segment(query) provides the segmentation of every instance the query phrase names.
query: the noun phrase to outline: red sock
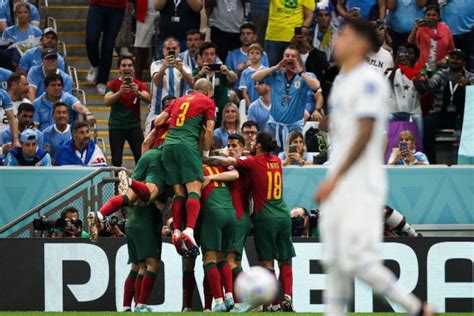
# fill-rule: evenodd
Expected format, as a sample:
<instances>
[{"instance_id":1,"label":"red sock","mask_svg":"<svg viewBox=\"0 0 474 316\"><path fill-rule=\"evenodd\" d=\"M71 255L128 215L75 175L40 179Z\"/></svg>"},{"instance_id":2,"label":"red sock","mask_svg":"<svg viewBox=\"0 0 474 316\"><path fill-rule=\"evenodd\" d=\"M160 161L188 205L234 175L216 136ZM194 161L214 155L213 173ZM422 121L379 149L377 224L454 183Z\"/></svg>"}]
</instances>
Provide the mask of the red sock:
<instances>
[{"instance_id":1,"label":"red sock","mask_svg":"<svg viewBox=\"0 0 474 316\"><path fill-rule=\"evenodd\" d=\"M272 305L278 305L279 303L279 295L277 295L272 303ZM274 269L268 269L273 275L275 278L276 280L276 274Z\"/></svg>"},{"instance_id":2,"label":"red sock","mask_svg":"<svg viewBox=\"0 0 474 316\"><path fill-rule=\"evenodd\" d=\"M183 214L184 216L185 204L186 199L184 196L176 195L174 198L171 208L172 211L173 223L175 229L182 230Z\"/></svg>"},{"instance_id":3,"label":"red sock","mask_svg":"<svg viewBox=\"0 0 474 316\"><path fill-rule=\"evenodd\" d=\"M183 302L184 308L191 308L192 306L193 293L194 293L196 285L196 279L195 281L194 271L183 271Z\"/></svg>"},{"instance_id":4,"label":"red sock","mask_svg":"<svg viewBox=\"0 0 474 316\"><path fill-rule=\"evenodd\" d=\"M144 200L148 201L150 197L151 193L145 183L132 179L131 178L131 183L130 188L143 200Z\"/></svg>"},{"instance_id":5,"label":"red sock","mask_svg":"<svg viewBox=\"0 0 474 316\"><path fill-rule=\"evenodd\" d=\"M241 301L237 295L236 296L235 287L235 281L240 273L242 272L242 269L238 266L232 269L232 273L233 287L234 285L233 292L233 297L235 302L237 303L241 303Z\"/></svg>"},{"instance_id":6,"label":"red sock","mask_svg":"<svg viewBox=\"0 0 474 316\"><path fill-rule=\"evenodd\" d=\"M207 275L207 273L205 273L203 281L204 297L204 309L212 310L212 305L213 295L209 282Z\"/></svg>"},{"instance_id":7,"label":"red sock","mask_svg":"<svg viewBox=\"0 0 474 316\"><path fill-rule=\"evenodd\" d=\"M233 280L232 271L230 267L230 266L226 260L222 260L224 261L221 261L217 264L221 279L224 287L225 293L233 293Z\"/></svg>"},{"instance_id":8,"label":"red sock","mask_svg":"<svg viewBox=\"0 0 474 316\"><path fill-rule=\"evenodd\" d=\"M208 281L213 294L213 296L215 299L219 298L223 298L222 284L221 283L219 272L216 266L216 263L212 262L205 265L205 269L207 274Z\"/></svg>"},{"instance_id":9,"label":"red sock","mask_svg":"<svg viewBox=\"0 0 474 316\"><path fill-rule=\"evenodd\" d=\"M282 290L284 294L288 295L291 297L292 295L293 283L292 266L288 264L284 264L280 266L280 274L279 278L281 285Z\"/></svg>"},{"instance_id":10,"label":"red sock","mask_svg":"<svg viewBox=\"0 0 474 316\"><path fill-rule=\"evenodd\" d=\"M141 291L142 282L143 278L143 275L141 274L137 274L137 277L135 283L135 303L137 303L139 299Z\"/></svg>"},{"instance_id":11,"label":"red sock","mask_svg":"<svg viewBox=\"0 0 474 316\"><path fill-rule=\"evenodd\" d=\"M199 215L200 207L200 198L198 194L193 192L191 192L188 196L186 203L186 216L187 214L186 223L186 227L189 227L193 229L195 228L196 222Z\"/></svg>"},{"instance_id":12,"label":"red sock","mask_svg":"<svg viewBox=\"0 0 474 316\"><path fill-rule=\"evenodd\" d=\"M116 195L111 198L100 208L98 212L102 214L104 218L105 217L108 216L116 212L122 208L123 207L128 205L129 201L128 196Z\"/></svg>"},{"instance_id":13,"label":"red sock","mask_svg":"<svg viewBox=\"0 0 474 316\"><path fill-rule=\"evenodd\" d=\"M137 276L137 272L131 270L125 281L124 288L123 307L131 307L132 300L134 296L135 292L135 284Z\"/></svg>"},{"instance_id":14,"label":"red sock","mask_svg":"<svg viewBox=\"0 0 474 316\"><path fill-rule=\"evenodd\" d=\"M150 271L146 271L146 272L141 283L141 290L139 298L137 303L140 304L147 304L147 302L154 285L156 277L156 273Z\"/></svg>"}]
</instances>

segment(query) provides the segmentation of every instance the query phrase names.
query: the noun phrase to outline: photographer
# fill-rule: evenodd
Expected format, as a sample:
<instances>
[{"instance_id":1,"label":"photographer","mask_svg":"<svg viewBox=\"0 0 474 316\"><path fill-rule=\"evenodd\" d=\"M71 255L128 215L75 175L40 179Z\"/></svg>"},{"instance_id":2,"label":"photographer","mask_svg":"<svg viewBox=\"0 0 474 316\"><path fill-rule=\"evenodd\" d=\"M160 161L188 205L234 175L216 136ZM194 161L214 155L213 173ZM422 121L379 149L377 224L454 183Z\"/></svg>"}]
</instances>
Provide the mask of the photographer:
<instances>
[{"instance_id":1,"label":"photographer","mask_svg":"<svg viewBox=\"0 0 474 316\"><path fill-rule=\"evenodd\" d=\"M290 212L292 223L292 237L319 237L318 223L319 215L319 211L315 209L310 211L303 207L294 207Z\"/></svg>"},{"instance_id":2,"label":"photographer","mask_svg":"<svg viewBox=\"0 0 474 316\"><path fill-rule=\"evenodd\" d=\"M60 218L57 219L52 230L51 238L89 238L88 233L83 230L82 222L79 218L79 213L77 209L73 207L68 207L61 212Z\"/></svg>"}]
</instances>

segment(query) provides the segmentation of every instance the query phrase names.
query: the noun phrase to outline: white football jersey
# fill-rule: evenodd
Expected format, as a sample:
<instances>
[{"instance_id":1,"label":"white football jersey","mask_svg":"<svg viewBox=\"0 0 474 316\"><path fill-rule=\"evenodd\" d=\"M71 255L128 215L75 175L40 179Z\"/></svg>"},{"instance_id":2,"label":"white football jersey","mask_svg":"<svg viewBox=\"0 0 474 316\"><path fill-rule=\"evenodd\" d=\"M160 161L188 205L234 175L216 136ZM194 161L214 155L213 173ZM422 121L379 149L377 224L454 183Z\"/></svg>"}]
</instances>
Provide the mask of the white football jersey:
<instances>
[{"instance_id":1,"label":"white football jersey","mask_svg":"<svg viewBox=\"0 0 474 316\"><path fill-rule=\"evenodd\" d=\"M385 171L383 167L383 159L385 139L385 130L389 109L389 87L385 77L364 62L349 72L341 72L335 79L329 99L331 125L330 129L331 139L329 174L338 170L347 158L359 132L358 127L358 119L369 117L376 119L372 136L367 146L359 158L351 167L343 177L343 182L349 181L354 188L377 194L385 194L387 185Z\"/></svg>"}]
</instances>

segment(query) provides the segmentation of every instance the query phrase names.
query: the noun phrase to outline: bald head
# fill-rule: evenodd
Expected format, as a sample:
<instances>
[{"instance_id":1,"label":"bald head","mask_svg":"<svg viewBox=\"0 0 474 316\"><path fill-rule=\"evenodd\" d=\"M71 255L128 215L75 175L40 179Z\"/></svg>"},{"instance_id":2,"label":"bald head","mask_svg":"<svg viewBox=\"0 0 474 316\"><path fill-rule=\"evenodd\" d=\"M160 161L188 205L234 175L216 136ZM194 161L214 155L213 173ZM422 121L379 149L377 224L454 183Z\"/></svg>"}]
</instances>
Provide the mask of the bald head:
<instances>
[{"instance_id":1,"label":"bald head","mask_svg":"<svg viewBox=\"0 0 474 316\"><path fill-rule=\"evenodd\" d=\"M213 93L213 89L212 84L208 79L202 78L195 82L193 89L196 91L200 92L209 97L212 97Z\"/></svg>"}]
</instances>

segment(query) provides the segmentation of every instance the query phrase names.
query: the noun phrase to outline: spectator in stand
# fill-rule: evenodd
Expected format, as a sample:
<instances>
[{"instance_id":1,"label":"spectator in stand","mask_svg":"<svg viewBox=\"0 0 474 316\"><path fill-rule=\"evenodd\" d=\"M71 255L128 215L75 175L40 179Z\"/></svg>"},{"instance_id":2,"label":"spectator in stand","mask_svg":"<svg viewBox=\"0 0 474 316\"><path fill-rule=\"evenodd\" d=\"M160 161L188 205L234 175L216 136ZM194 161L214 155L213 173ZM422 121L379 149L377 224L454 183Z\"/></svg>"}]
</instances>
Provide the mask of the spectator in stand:
<instances>
[{"instance_id":1,"label":"spectator in stand","mask_svg":"<svg viewBox=\"0 0 474 316\"><path fill-rule=\"evenodd\" d=\"M134 38L132 31L133 23L134 25L133 17L134 5L130 0L127 5L122 23L118 34L117 35L115 45L115 52L120 56L133 56L132 52L130 52L129 47L132 45Z\"/></svg>"},{"instance_id":2,"label":"spectator in stand","mask_svg":"<svg viewBox=\"0 0 474 316\"><path fill-rule=\"evenodd\" d=\"M35 109L30 103L21 103L18 109L17 119L15 121L15 127L16 135L19 139L22 132L28 129L34 130L37 134L37 138L36 138L38 146L42 148L43 146L43 133L34 127L33 120ZM13 137L15 132L12 133L12 127L7 127L9 128L4 129L1 136L3 145L2 147L3 155L6 155L13 147Z\"/></svg>"},{"instance_id":3,"label":"spectator in stand","mask_svg":"<svg viewBox=\"0 0 474 316\"><path fill-rule=\"evenodd\" d=\"M148 134L151 130L151 125L158 114L162 112L161 103L162 99L167 96L181 97L185 94L186 90L191 88L193 84L192 70L183 64L182 60L178 57L180 50L179 41L173 37L169 37L163 43L163 53L164 59L153 62L150 67L150 73L152 77L152 97L150 109L146 121L145 134Z\"/></svg>"},{"instance_id":4,"label":"spectator in stand","mask_svg":"<svg viewBox=\"0 0 474 316\"><path fill-rule=\"evenodd\" d=\"M40 17L38 9L32 4L26 1L16 0L4 0L0 5L0 34L4 32L6 28L15 24L14 15L14 8L17 2L27 2L30 10L30 24L39 27L40 25Z\"/></svg>"},{"instance_id":5,"label":"spectator in stand","mask_svg":"<svg viewBox=\"0 0 474 316\"><path fill-rule=\"evenodd\" d=\"M252 22L255 26L255 32L257 36L257 41L263 48L264 46L265 34L267 29L269 9L269 0L250 0L250 6Z\"/></svg>"},{"instance_id":6,"label":"spectator in stand","mask_svg":"<svg viewBox=\"0 0 474 316\"><path fill-rule=\"evenodd\" d=\"M31 14L29 4L22 2L15 3L14 13L16 24L6 28L2 35L2 40L11 42L16 43L36 38L41 37L42 31L36 26L30 24L30 18Z\"/></svg>"},{"instance_id":7,"label":"spectator in stand","mask_svg":"<svg viewBox=\"0 0 474 316\"><path fill-rule=\"evenodd\" d=\"M408 41L408 37L410 33L415 26L415 19L423 19L423 7L427 4L428 0L385 0L386 7L389 11L387 21L388 31L392 39L392 47L395 54L398 50L399 47Z\"/></svg>"},{"instance_id":8,"label":"spectator in stand","mask_svg":"<svg viewBox=\"0 0 474 316\"><path fill-rule=\"evenodd\" d=\"M106 158L100 149L89 136L89 124L84 121L75 121L72 126L72 138L59 148L56 154L56 166L65 166L76 165L90 167L98 167L107 166Z\"/></svg>"},{"instance_id":9,"label":"spectator in stand","mask_svg":"<svg viewBox=\"0 0 474 316\"><path fill-rule=\"evenodd\" d=\"M465 68L467 57L462 50L456 49L449 54L449 68L441 70L428 79L425 75L418 76L414 81L415 85L420 92L428 92L434 95L434 105L429 114L424 117L424 136L423 134L424 149L430 162L436 164L437 162L436 157L435 144L436 130L442 128L448 128L460 131L462 128L465 102L466 98L466 85L474 85L474 73L468 72Z\"/></svg>"},{"instance_id":10,"label":"spectator in stand","mask_svg":"<svg viewBox=\"0 0 474 316\"><path fill-rule=\"evenodd\" d=\"M54 124L53 113L54 105L58 102L64 103L68 106L69 118L68 124L72 124L78 118L78 114L82 114L91 125L95 123L96 121L92 113L87 107L81 104L81 103L76 97L69 93L63 91L63 78L57 74L53 74L47 76L44 80L45 92L38 97L33 103L35 110L34 123L42 132L48 127Z\"/></svg>"},{"instance_id":11,"label":"spectator in stand","mask_svg":"<svg viewBox=\"0 0 474 316\"><path fill-rule=\"evenodd\" d=\"M258 99L251 103L248 109L248 119L254 122L258 125L258 130L264 130L268 121L270 117L271 100L270 87L269 85L262 82L256 82L256 90L258 95Z\"/></svg>"},{"instance_id":12,"label":"spectator in stand","mask_svg":"<svg viewBox=\"0 0 474 316\"><path fill-rule=\"evenodd\" d=\"M37 132L31 129L27 129L22 132L20 137L21 147L16 147L9 151L6 157L6 161L5 165L10 166L51 166L51 159L49 153L40 146L38 144L38 137Z\"/></svg>"},{"instance_id":13,"label":"spectator in stand","mask_svg":"<svg viewBox=\"0 0 474 316\"><path fill-rule=\"evenodd\" d=\"M277 65L285 50L288 46L293 36L295 27L301 27L303 26L310 27L313 20L313 12L315 8L315 1L311 0L293 1L288 1L270 0L270 4L268 24L266 32L265 43L265 49L268 53L269 62L271 66Z\"/></svg>"},{"instance_id":14,"label":"spectator in stand","mask_svg":"<svg viewBox=\"0 0 474 316\"><path fill-rule=\"evenodd\" d=\"M379 8L379 15L382 20L385 16L385 0L337 0L337 4L336 8L339 15L346 19L354 19L361 18L365 20L369 20L369 16L373 7L378 4Z\"/></svg>"},{"instance_id":15,"label":"spectator in stand","mask_svg":"<svg viewBox=\"0 0 474 316\"><path fill-rule=\"evenodd\" d=\"M286 142L288 134L294 130L301 131L304 122L305 102L308 91L315 91L319 89L320 85L314 74L305 72L301 63L298 52L295 48L289 47L284 51L283 58L278 64L267 69L261 70L255 73L251 78L256 81L263 81L272 87L271 94L272 105L270 112L270 119L265 129L270 132L277 141L279 147L282 148Z\"/></svg>"},{"instance_id":16,"label":"spectator in stand","mask_svg":"<svg viewBox=\"0 0 474 316\"><path fill-rule=\"evenodd\" d=\"M250 154L256 141L256 136L259 130L257 125L254 121L250 121L250 120L243 123L241 128L242 134L245 140L245 152L246 154Z\"/></svg>"},{"instance_id":17,"label":"spectator in stand","mask_svg":"<svg viewBox=\"0 0 474 316\"><path fill-rule=\"evenodd\" d=\"M468 61L466 68L471 71L474 71L474 52L472 51L474 48L474 30L472 29L474 25L474 0L449 0L442 6L442 10L441 20L445 22L449 27L452 33L454 42L456 48L461 49L468 57L471 53L470 62Z\"/></svg>"},{"instance_id":18,"label":"spectator in stand","mask_svg":"<svg viewBox=\"0 0 474 316\"><path fill-rule=\"evenodd\" d=\"M413 82L421 68L415 68L415 63L418 58L418 52L415 46L407 44L404 46L400 46L396 56L397 60L397 65L387 76L392 89L391 90L390 104L391 108L391 120L406 120L407 115L411 115L413 119L417 124L420 136L423 136L423 123L422 112L420 102L420 96Z\"/></svg>"},{"instance_id":19,"label":"spectator in stand","mask_svg":"<svg viewBox=\"0 0 474 316\"><path fill-rule=\"evenodd\" d=\"M49 49L57 50L57 44L58 40L56 31L52 28L45 28L40 39L40 46L38 47L32 48L25 52L25 54L20 58L19 68L26 72L27 72L34 66L41 66L43 61L43 54ZM63 71L66 71L64 58L58 54L58 68Z\"/></svg>"},{"instance_id":20,"label":"spectator in stand","mask_svg":"<svg viewBox=\"0 0 474 316\"><path fill-rule=\"evenodd\" d=\"M227 53L239 47L240 43L240 27L244 24L245 18L245 8L244 1L240 0L228 0L224 1L212 0L205 0L206 8L211 10L208 23L211 30L211 41L219 48L219 57L222 61L226 61ZM235 71L237 69L231 69Z\"/></svg>"},{"instance_id":21,"label":"spectator in stand","mask_svg":"<svg viewBox=\"0 0 474 316\"><path fill-rule=\"evenodd\" d=\"M216 121L218 122L222 120L222 114L224 106L230 102L228 94L229 92L229 86L238 80L237 74L231 70L228 69L226 65L220 64L219 69L215 71L210 69L210 65L215 65L217 58L217 47L214 43L206 42L201 45L198 53L200 56L202 64L193 73L195 81L201 78L205 78L212 82L214 89L214 94L212 98L215 102L217 107L217 112Z\"/></svg>"},{"instance_id":22,"label":"spectator in stand","mask_svg":"<svg viewBox=\"0 0 474 316\"><path fill-rule=\"evenodd\" d=\"M65 92L72 93L73 82L71 76L65 72L58 68L58 54L56 50L52 49L46 49L42 54L42 59L43 61L42 65L34 66L29 70L27 78L29 83L29 91L28 98L32 101L42 95L45 91L45 85L44 87L45 78L49 75L57 74L62 77L62 88Z\"/></svg>"},{"instance_id":23,"label":"spectator in stand","mask_svg":"<svg viewBox=\"0 0 474 316\"><path fill-rule=\"evenodd\" d=\"M203 7L203 0L155 0L155 9L160 12L159 32L157 44L157 54L161 53L164 40L170 37L174 37L178 39L181 50L184 51L186 47L186 41L187 31L191 29L200 29L200 12ZM160 59L164 56L156 56Z\"/></svg>"},{"instance_id":24,"label":"spectator in stand","mask_svg":"<svg viewBox=\"0 0 474 316\"><path fill-rule=\"evenodd\" d=\"M235 104L230 103L225 105L223 111L223 116L221 126L214 131L214 136L220 139L222 144L221 148L227 147L228 141L228 136L234 134L240 134L240 123L239 110Z\"/></svg>"},{"instance_id":25,"label":"spectator in stand","mask_svg":"<svg viewBox=\"0 0 474 316\"><path fill-rule=\"evenodd\" d=\"M313 156L306 151L306 146L302 132L294 131L289 134L287 144L285 151L280 152L278 156L282 162L283 166L292 165L300 165L300 166L313 164Z\"/></svg>"},{"instance_id":26,"label":"spectator in stand","mask_svg":"<svg viewBox=\"0 0 474 316\"><path fill-rule=\"evenodd\" d=\"M204 41L204 34L196 29L192 29L187 32L186 37L186 45L187 49L179 54L179 58L182 60L184 65L193 71L197 68L196 56L200 47Z\"/></svg>"},{"instance_id":27,"label":"spectator in stand","mask_svg":"<svg viewBox=\"0 0 474 316\"><path fill-rule=\"evenodd\" d=\"M135 163L137 163L141 155L141 145L144 140L143 132L141 127L140 106L140 101L150 102L151 97L145 84L134 78L134 61L132 57L121 56L118 61L119 73L119 78L113 80L108 83L104 101L105 105L111 107L109 122L109 139L113 166L122 166L123 150L126 139L134 156Z\"/></svg>"},{"instance_id":28,"label":"spectator in stand","mask_svg":"<svg viewBox=\"0 0 474 316\"><path fill-rule=\"evenodd\" d=\"M2 137L0 137L0 144L4 144L3 137L3 132L7 125L7 123L12 132L13 138L11 142L15 147L20 147L20 144L18 134L18 125L13 108L13 106L9 96L6 91L0 89L0 111L2 111L7 119L7 121L5 122L2 114L2 120L0 126L0 132L2 132Z\"/></svg>"},{"instance_id":29,"label":"spectator in stand","mask_svg":"<svg viewBox=\"0 0 474 316\"><path fill-rule=\"evenodd\" d=\"M13 105L15 115L16 115L18 107L21 103L32 103L27 97L29 92L29 84L25 73L21 72L16 72L11 75L7 81L7 91ZM4 117L1 114L0 117Z\"/></svg>"},{"instance_id":30,"label":"spectator in stand","mask_svg":"<svg viewBox=\"0 0 474 316\"><path fill-rule=\"evenodd\" d=\"M239 39L242 44L242 46L233 50L228 53L225 63L229 69L231 69L236 72L238 76L241 76L242 72L246 69L251 65L249 54L249 47L256 42L257 37L255 32L255 28L253 24L249 23L244 23L240 28L240 35ZM260 61L261 65L268 67L268 58L266 53L262 51L262 55Z\"/></svg>"},{"instance_id":31,"label":"spectator in stand","mask_svg":"<svg viewBox=\"0 0 474 316\"><path fill-rule=\"evenodd\" d=\"M267 68L269 68L261 63L264 52L262 47L259 44L255 43L249 46L247 53L248 55L248 60L249 66L241 73L240 80L240 85L239 87L248 107L250 104L258 99L258 93L256 89L256 82L251 78L253 74L257 71Z\"/></svg>"},{"instance_id":32,"label":"spectator in stand","mask_svg":"<svg viewBox=\"0 0 474 316\"><path fill-rule=\"evenodd\" d=\"M394 64L392 55L389 51L382 47L383 46L386 33L385 25L382 23L379 24L375 22L371 22L374 28L376 28L377 36L377 40L378 48L369 54L368 55L365 62L376 70L382 73L382 74L386 74L388 70L393 68Z\"/></svg>"},{"instance_id":33,"label":"spectator in stand","mask_svg":"<svg viewBox=\"0 0 474 316\"><path fill-rule=\"evenodd\" d=\"M127 5L127 0L90 0L86 28L86 36L85 40L88 57L91 66L87 75L87 81L95 84L99 94L104 96L112 62L113 52L116 39L122 23ZM102 44L99 50L99 42Z\"/></svg>"},{"instance_id":34,"label":"spectator in stand","mask_svg":"<svg viewBox=\"0 0 474 316\"><path fill-rule=\"evenodd\" d=\"M424 67L426 65L428 70L435 70L439 65L444 63L444 60L448 53L455 48L453 38L449 26L442 22L440 22L440 14L439 7L435 5L429 5L426 9L424 19L419 19L415 21L415 26L410 34L407 41L412 44L416 44L420 52L420 56L415 66L420 66Z\"/></svg>"},{"instance_id":35,"label":"spectator in stand","mask_svg":"<svg viewBox=\"0 0 474 316\"><path fill-rule=\"evenodd\" d=\"M0 89L7 90L7 82L8 78L12 75L12 71L8 70L9 69L1 68L0 66Z\"/></svg>"},{"instance_id":36,"label":"spectator in stand","mask_svg":"<svg viewBox=\"0 0 474 316\"><path fill-rule=\"evenodd\" d=\"M50 153L54 165L55 164L57 152L61 146L72 138L71 133L71 126L72 125L68 124L69 118L69 108L67 104L63 102L58 102L54 104L53 113L54 124L48 127L43 131L44 141L43 148Z\"/></svg>"},{"instance_id":37,"label":"spectator in stand","mask_svg":"<svg viewBox=\"0 0 474 316\"><path fill-rule=\"evenodd\" d=\"M136 77L138 80L142 80L142 73L148 64L148 53L152 44L152 39L155 32L155 19L159 14L154 7L154 0L138 0L136 3L136 30L134 46L135 48L135 65Z\"/></svg>"},{"instance_id":38,"label":"spectator in stand","mask_svg":"<svg viewBox=\"0 0 474 316\"><path fill-rule=\"evenodd\" d=\"M389 159L388 164L393 165L429 165L429 162L425 154L416 150L416 143L414 137L410 131L406 130L401 132L400 131L399 142L399 147L393 149Z\"/></svg>"},{"instance_id":39,"label":"spectator in stand","mask_svg":"<svg viewBox=\"0 0 474 316\"><path fill-rule=\"evenodd\" d=\"M332 62L333 58L332 54L333 52L335 43L339 32L336 26L332 24L332 12L334 11L334 7L331 3L323 2L318 2L316 12L316 23L314 31L313 46L319 50L324 52L326 56L328 62Z\"/></svg>"}]
</instances>

